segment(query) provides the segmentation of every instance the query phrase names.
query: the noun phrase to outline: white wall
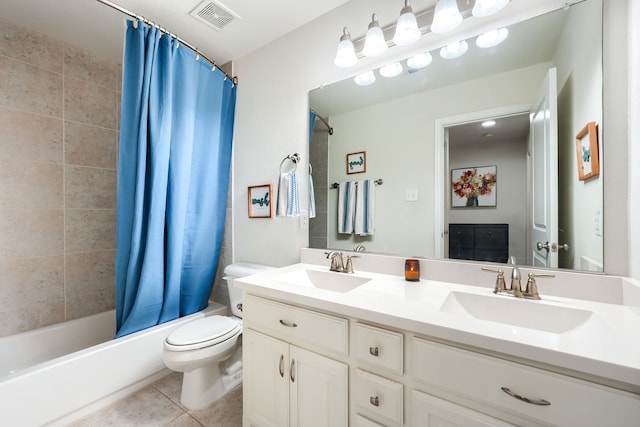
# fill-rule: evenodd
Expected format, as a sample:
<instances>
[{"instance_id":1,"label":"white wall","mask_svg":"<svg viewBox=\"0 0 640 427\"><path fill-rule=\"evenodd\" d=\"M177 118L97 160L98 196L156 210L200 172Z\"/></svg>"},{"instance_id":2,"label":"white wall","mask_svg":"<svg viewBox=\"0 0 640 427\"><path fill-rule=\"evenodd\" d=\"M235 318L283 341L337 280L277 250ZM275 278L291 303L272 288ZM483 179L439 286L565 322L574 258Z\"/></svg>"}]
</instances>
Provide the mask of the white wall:
<instances>
[{"instance_id":1,"label":"white wall","mask_svg":"<svg viewBox=\"0 0 640 427\"><path fill-rule=\"evenodd\" d=\"M629 157L628 161L629 171L628 183L640 183L640 168L638 164L640 160L640 130L637 125L640 117L640 28L637 24L640 19L640 1L629 1L628 25L629 33L629 45L628 49L629 65L628 75L629 79L628 113L627 120L636 126L629 126L628 138L629 144ZM640 191L632 191L628 199L629 223L629 275L636 278L640 279L640 242L640 223L637 218L640 213Z\"/></svg>"},{"instance_id":2,"label":"white wall","mask_svg":"<svg viewBox=\"0 0 640 427\"><path fill-rule=\"evenodd\" d=\"M354 28L364 27L370 15L385 0L352 0L352 1L259 50L236 61L234 69L240 80L237 99L234 147L233 207L234 211L234 260L244 260L280 266L299 261L299 248L308 246L307 230L300 227L297 219L248 219L247 214L247 186L269 183L276 184L279 163L284 156L292 152L300 152L304 158L302 168L306 169L308 146L308 91L321 85L337 81L379 64L382 60L364 60L352 70L337 69L333 64L336 43L344 25ZM606 169L612 171L611 188L606 181L605 227L610 226L608 217L617 225L607 229L606 256L607 248L614 257L616 241L624 240L626 245L628 226L627 218L640 211L627 212L626 202L627 160L626 127L612 119L611 126L625 129L623 137L607 146L607 156L604 160ZM619 19L627 19L626 2L607 1L609 9L624 8L610 25L614 27ZM611 273L627 274L628 260L624 255L622 261L612 263L606 270ZM614 52L604 60L620 64L620 52ZM435 47L433 40L426 39L415 48L421 50L431 43L430 48ZM408 56L411 50L399 49L385 58L395 55ZM512 8L527 1L513 0L508 7ZM607 87L616 80L607 75L604 82ZM617 211L615 215L607 215L611 211ZM541 2L536 2L534 7L540 7ZM634 238L640 239L637 230ZM305 187L304 179L300 186Z\"/></svg>"}]
</instances>

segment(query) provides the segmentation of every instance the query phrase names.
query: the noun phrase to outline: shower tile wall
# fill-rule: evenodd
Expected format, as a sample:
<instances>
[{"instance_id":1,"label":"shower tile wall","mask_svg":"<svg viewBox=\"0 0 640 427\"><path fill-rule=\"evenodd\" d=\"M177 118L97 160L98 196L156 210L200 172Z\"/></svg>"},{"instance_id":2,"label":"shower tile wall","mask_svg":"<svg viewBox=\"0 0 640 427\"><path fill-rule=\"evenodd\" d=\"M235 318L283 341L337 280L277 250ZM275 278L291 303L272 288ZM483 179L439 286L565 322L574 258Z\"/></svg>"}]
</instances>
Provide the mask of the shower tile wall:
<instances>
[{"instance_id":1,"label":"shower tile wall","mask_svg":"<svg viewBox=\"0 0 640 427\"><path fill-rule=\"evenodd\" d=\"M313 248L327 248L327 242L328 202L327 198L328 192L328 160L329 134L326 126L317 118L314 126L314 130L310 147L310 162L312 169L316 207L316 217L310 219L309 236L309 245Z\"/></svg>"},{"instance_id":2,"label":"shower tile wall","mask_svg":"<svg viewBox=\"0 0 640 427\"><path fill-rule=\"evenodd\" d=\"M117 145L119 114L121 65L93 54L0 20L0 337L115 308L114 282Z\"/></svg>"}]
</instances>

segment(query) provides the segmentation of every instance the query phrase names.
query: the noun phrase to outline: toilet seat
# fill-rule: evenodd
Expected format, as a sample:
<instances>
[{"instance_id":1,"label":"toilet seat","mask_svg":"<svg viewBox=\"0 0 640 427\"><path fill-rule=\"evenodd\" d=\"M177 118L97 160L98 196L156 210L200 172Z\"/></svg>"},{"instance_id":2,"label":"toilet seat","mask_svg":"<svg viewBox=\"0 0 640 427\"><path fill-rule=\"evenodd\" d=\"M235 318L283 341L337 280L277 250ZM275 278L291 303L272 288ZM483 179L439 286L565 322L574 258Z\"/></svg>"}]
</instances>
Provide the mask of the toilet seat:
<instances>
[{"instance_id":1,"label":"toilet seat","mask_svg":"<svg viewBox=\"0 0 640 427\"><path fill-rule=\"evenodd\" d=\"M233 318L224 316L214 315L190 322L172 332L166 339L164 345L165 349L172 351L186 351L203 348L215 345L225 341L239 334L242 330L242 326L240 322Z\"/></svg>"}]
</instances>

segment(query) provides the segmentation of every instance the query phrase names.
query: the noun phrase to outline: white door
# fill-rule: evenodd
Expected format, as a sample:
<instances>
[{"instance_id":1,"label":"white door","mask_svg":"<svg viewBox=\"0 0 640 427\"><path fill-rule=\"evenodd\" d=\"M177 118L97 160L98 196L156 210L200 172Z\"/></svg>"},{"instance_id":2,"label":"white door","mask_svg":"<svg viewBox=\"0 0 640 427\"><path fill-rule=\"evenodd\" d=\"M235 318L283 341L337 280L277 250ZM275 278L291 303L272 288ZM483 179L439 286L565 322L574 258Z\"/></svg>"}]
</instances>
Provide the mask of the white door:
<instances>
[{"instance_id":1,"label":"white door","mask_svg":"<svg viewBox=\"0 0 640 427\"><path fill-rule=\"evenodd\" d=\"M285 427L289 425L289 344L246 328L243 334L243 409L244 425L248 425L264 427Z\"/></svg>"},{"instance_id":2,"label":"white door","mask_svg":"<svg viewBox=\"0 0 640 427\"><path fill-rule=\"evenodd\" d=\"M290 350L289 374L290 380L290 425L300 427L322 427L326 426L337 427L346 427L348 423L348 365L291 345Z\"/></svg>"},{"instance_id":3,"label":"white door","mask_svg":"<svg viewBox=\"0 0 640 427\"><path fill-rule=\"evenodd\" d=\"M528 252L529 264L535 266L558 268L558 189L558 148L557 101L557 85L556 68L550 68L542 85L530 116L530 189L532 197L531 214L531 232L530 247Z\"/></svg>"}]
</instances>

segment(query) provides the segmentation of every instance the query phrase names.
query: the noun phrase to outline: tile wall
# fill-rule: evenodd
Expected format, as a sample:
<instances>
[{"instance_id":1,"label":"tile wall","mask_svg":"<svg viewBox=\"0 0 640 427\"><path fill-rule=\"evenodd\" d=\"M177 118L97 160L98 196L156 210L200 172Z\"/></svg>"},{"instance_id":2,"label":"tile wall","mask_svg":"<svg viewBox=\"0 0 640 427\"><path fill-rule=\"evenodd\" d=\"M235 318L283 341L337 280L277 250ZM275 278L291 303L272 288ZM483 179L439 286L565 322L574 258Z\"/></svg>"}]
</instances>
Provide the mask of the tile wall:
<instances>
[{"instance_id":1,"label":"tile wall","mask_svg":"<svg viewBox=\"0 0 640 427\"><path fill-rule=\"evenodd\" d=\"M0 337L114 308L115 302L114 281L116 178L121 65L85 51L0 20Z\"/></svg>"}]
</instances>

